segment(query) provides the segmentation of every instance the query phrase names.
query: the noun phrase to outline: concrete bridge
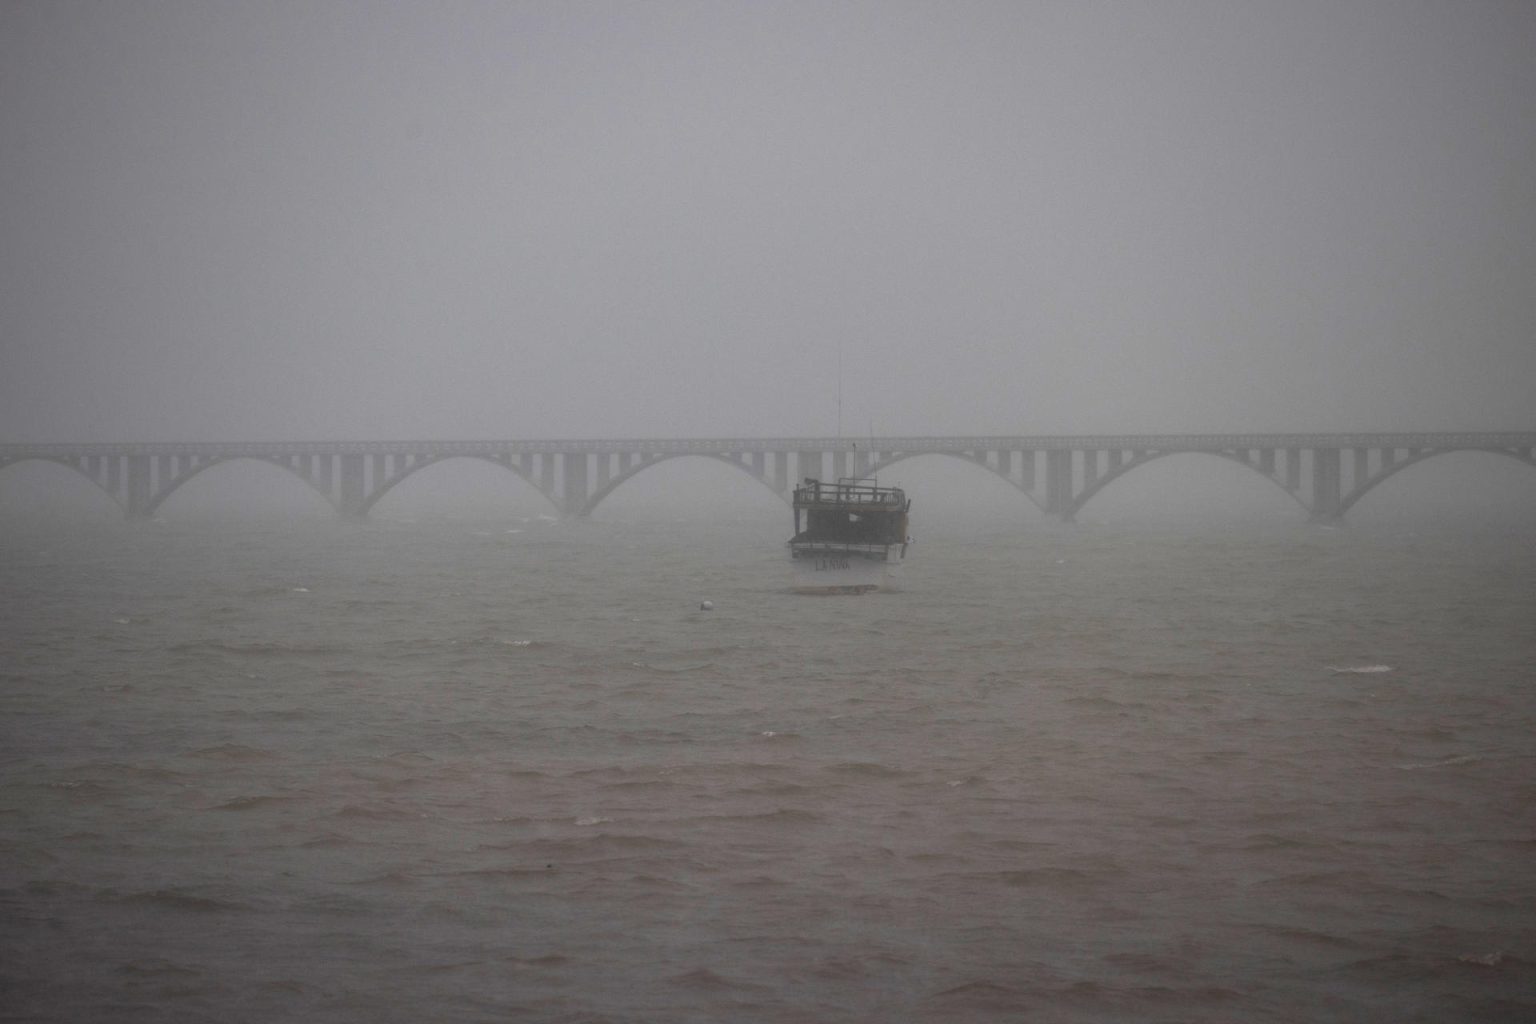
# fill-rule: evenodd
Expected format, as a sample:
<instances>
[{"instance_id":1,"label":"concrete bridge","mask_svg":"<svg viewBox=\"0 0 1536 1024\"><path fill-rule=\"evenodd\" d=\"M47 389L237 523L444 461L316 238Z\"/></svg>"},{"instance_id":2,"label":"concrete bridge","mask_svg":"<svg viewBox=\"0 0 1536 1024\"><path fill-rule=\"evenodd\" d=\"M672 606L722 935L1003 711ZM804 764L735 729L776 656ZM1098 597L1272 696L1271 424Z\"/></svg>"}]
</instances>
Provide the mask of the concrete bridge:
<instances>
[{"instance_id":1,"label":"concrete bridge","mask_svg":"<svg viewBox=\"0 0 1536 1024\"><path fill-rule=\"evenodd\" d=\"M361 517L396 486L424 467L451 458L473 458L495 463L531 484L565 516L587 516L615 489L659 462L682 457L705 457L736 467L787 502L797 479L872 475L918 455L941 454L967 461L1007 481L1046 514L1068 522L1097 494L1129 472L1170 454L1202 453L1242 464L1275 484L1318 521L1338 520L1369 491L1397 473L1428 458L1456 451L1484 451L1536 466L1536 432L1507 433L1415 433L1032 436L708 439L32 444L0 445L0 468L32 459L54 462L81 473L111 496L130 518L149 518L178 489L209 467L238 458L264 461L283 467L320 493L344 516Z\"/></svg>"}]
</instances>

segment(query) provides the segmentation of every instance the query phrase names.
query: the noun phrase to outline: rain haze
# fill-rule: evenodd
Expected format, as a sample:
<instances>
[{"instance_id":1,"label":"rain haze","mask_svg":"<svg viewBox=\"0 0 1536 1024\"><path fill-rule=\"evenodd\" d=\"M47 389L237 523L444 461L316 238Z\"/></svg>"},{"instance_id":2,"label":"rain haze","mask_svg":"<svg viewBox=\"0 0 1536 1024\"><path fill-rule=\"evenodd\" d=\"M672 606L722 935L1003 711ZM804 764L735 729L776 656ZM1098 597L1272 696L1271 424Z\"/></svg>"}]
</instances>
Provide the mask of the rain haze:
<instances>
[{"instance_id":1,"label":"rain haze","mask_svg":"<svg viewBox=\"0 0 1536 1024\"><path fill-rule=\"evenodd\" d=\"M0 198L5 240L0 288L0 436L9 441L730 436L823 436L837 429L834 359L843 359L843 430L895 434L1528 429L1536 376L1536 11L1527 3L467 4L8 3L0 15Z\"/></svg>"},{"instance_id":2,"label":"rain haze","mask_svg":"<svg viewBox=\"0 0 1536 1024\"><path fill-rule=\"evenodd\" d=\"M1391 0L943 3L6 2L0 27L0 1017L61 1024L189 1021L882 1024L1176 1020L1190 1024L1415 1024L1536 1019L1536 760L1536 3Z\"/></svg>"}]
</instances>

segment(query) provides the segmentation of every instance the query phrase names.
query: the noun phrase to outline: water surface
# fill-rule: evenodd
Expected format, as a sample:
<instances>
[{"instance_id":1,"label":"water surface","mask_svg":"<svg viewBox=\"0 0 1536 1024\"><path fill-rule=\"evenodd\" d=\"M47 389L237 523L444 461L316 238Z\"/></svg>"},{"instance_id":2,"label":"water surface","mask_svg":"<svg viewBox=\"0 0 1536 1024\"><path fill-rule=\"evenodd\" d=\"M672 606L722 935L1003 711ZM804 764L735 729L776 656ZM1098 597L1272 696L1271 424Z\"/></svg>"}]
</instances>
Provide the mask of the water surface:
<instances>
[{"instance_id":1,"label":"water surface","mask_svg":"<svg viewBox=\"0 0 1536 1024\"><path fill-rule=\"evenodd\" d=\"M1536 1017L1536 551L1527 532L1025 526L921 532L897 590L852 599L792 596L778 517L719 523L520 520L9 525L3 535L0 656L0 1019L51 1021L1278 1021L1508 1021Z\"/></svg>"}]
</instances>

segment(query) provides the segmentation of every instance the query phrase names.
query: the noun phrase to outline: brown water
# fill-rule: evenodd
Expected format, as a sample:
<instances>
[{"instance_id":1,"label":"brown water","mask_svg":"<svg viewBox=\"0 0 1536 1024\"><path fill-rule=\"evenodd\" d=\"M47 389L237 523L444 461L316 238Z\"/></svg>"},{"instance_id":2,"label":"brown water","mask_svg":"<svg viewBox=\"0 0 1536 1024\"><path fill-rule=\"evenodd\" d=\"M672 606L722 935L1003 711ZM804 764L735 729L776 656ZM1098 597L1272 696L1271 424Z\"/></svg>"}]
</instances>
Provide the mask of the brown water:
<instances>
[{"instance_id":1,"label":"brown water","mask_svg":"<svg viewBox=\"0 0 1536 1024\"><path fill-rule=\"evenodd\" d=\"M850 599L790 595L779 517L719 524L498 522L12 525L3 534L0 661L0 1019L50 1021L1513 1021L1536 1019L1536 549L1531 533L1047 528L920 533L898 591Z\"/></svg>"}]
</instances>

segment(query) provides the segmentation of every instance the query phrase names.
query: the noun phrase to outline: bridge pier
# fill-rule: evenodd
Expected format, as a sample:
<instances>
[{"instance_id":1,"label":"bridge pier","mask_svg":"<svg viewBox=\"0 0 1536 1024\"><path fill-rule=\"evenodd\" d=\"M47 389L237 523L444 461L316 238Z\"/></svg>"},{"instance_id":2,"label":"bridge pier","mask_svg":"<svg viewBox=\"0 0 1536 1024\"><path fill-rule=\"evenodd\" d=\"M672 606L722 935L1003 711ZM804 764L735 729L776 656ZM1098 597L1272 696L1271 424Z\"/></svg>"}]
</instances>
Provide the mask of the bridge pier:
<instances>
[{"instance_id":1,"label":"bridge pier","mask_svg":"<svg viewBox=\"0 0 1536 1024\"><path fill-rule=\"evenodd\" d=\"M1018 470L1018 485L1023 493L1031 496L1035 490L1037 471L1037 452L1033 450L1019 450L1017 454Z\"/></svg>"},{"instance_id":2,"label":"bridge pier","mask_svg":"<svg viewBox=\"0 0 1536 1024\"><path fill-rule=\"evenodd\" d=\"M336 506L342 516L350 518L362 518L366 515L367 501L365 455L357 453L349 453L336 456L339 466L339 498Z\"/></svg>"},{"instance_id":3,"label":"bridge pier","mask_svg":"<svg viewBox=\"0 0 1536 1024\"><path fill-rule=\"evenodd\" d=\"M1073 522L1075 511L1073 504L1073 451L1069 449L1049 449L1046 453L1046 479L1045 514L1055 516L1064 522Z\"/></svg>"},{"instance_id":4,"label":"bridge pier","mask_svg":"<svg viewBox=\"0 0 1536 1024\"><path fill-rule=\"evenodd\" d=\"M1312 502L1310 510L1310 522L1333 523L1342 519L1343 511L1341 499L1341 450L1337 448L1319 448L1312 449Z\"/></svg>"},{"instance_id":5,"label":"bridge pier","mask_svg":"<svg viewBox=\"0 0 1536 1024\"><path fill-rule=\"evenodd\" d=\"M853 464L852 475L858 478L863 479L869 476L873 457L873 453L867 448L859 448L852 453Z\"/></svg>"},{"instance_id":6,"label":"bridge pier","mask_svg":"<svg viewBox=\"0 0 1536 1024\"><path fill-rule=\"evenodd\" d=\"M611 453L604 452L597 455L596 463L597 473L596 486L599 491L604 490L611 479L613 457Z\"/></svg>"},{"instance_id":7,"label":"bridge pier","mask_svg":"<svg viewBox=\"0 0 1536 1024\"><path fill-rule=\"evenodd\" d=\"M328 455L319 455L315 457L317 470L316 483L320 492L335 504L334 494L335 486L335 457Z\"/></svg>"},{"instance_id":8,"label":"bridge pier","mask_svg":"<svg viewBox=\"0 0 1536 1024\"><path fill-rule=\"evenodd\" d=\"M140 454L127 456L127 473L125 503L125 512L128 519L143 519L149 517L153 491L152 466L152 456Z\"/></svg>"},{"instance_id":9,"label":"bridge pier","mask_svg":"<svg viewBox=\"0 0 1536 1024\"><path fill-rule=\"evenodd\" d=\"M797 467L796 485L807 478L823 479L823 451L800 450L796 455Z\"/></svg>"},{"instance_id":10,"label":"bridge pier","mask_svg":"<svg viewBox=\"0 0 1536 1024\"><path fill-rule=\"evenodd\" d=\"M588 477L590 454L585 452L579 453L566 453L561 456L562 482L562 511L565 516L585 515L589 511L586 507L589 493Z\"/></svg>"}]
</instances>

